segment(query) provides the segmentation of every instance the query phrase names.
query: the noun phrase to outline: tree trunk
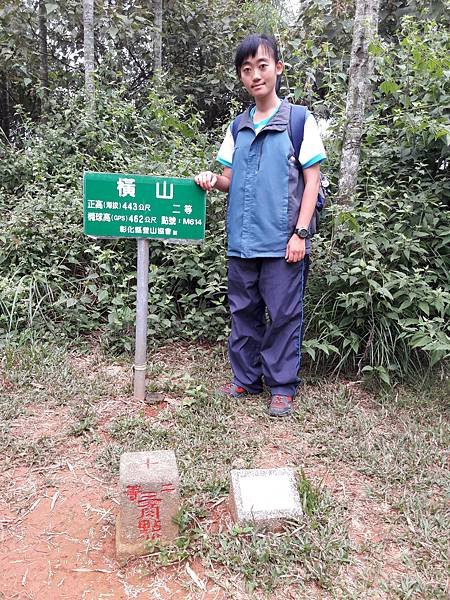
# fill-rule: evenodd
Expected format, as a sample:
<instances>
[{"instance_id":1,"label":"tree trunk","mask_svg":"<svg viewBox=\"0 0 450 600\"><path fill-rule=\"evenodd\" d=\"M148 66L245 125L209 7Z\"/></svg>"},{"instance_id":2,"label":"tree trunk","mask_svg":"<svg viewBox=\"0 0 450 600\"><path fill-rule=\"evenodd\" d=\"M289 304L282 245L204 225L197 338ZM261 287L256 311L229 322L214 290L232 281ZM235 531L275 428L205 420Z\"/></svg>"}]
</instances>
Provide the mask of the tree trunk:
<instances>
[{"instance_id":1,"label":"tree trunk","mask_svg":"<svg viewBox=\"0 0 450 600\"><path fill-rule=\"evenodd\" d=\"M379 0L356 0L348 87L345 116L345 120L340 167L338 191L338 202L345 204L351 203L356 189L365 107L370 102L371 94L371 78L373 74L373 60L368 51L369 45L375 38L378 28Z\"/></svg>"},{"instance_id":2,"label":"tree trunk","mask_svg":"<svg viewBox=\"0 0 450 600\"><path fill-rule=\"evenodd\" d=\"M40 76L42 93L43 95L41 104L42 112L45 113L46 111L49 94L48 56L47 41L47 14L44 0L39 0L39 37L40 59Z\"/></svg>"},{"instance_id":3,"label":"tree trunk","mask_svg":"<svg viewBox=\"0 0 450 600\"><path fill-rule=\"evenodd\" d=\"M6 139L8 140L10 136L10 119L9 96L9 85L7 77L5 72L0 72L0 126Z\"/></svg>"},{"instance_id":4,"label":"tree trunk","mask_svg":"<svg viewBox=\"0 0 450 600\"><path fill-rule=\"evenodd\" d=\"M160 70L162 66L162 30L163 8L163 0L153 0L154 14L154 60L153 62L154 70Z\"/></svg>"},{"instance_id":5,"label":"tree trunk","mask_svg":"<svg viewBox=\"0 0 450 600\"><path fill-rule=\"evenodd\" d=\"M85 76L85 90L86 100L93 108L94 98L94 0L83 0L83 14L84 36L84 54Z\"/></svg>"}]
</instances>

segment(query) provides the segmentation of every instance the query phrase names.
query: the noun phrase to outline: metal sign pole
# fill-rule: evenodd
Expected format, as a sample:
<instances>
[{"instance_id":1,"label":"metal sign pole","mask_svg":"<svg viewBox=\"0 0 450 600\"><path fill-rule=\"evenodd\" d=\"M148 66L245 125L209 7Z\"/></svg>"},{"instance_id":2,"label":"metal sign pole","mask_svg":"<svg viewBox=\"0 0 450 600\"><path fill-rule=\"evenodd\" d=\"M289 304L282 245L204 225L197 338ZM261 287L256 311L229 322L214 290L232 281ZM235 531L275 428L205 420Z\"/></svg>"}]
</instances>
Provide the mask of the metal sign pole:
<instances>
[{"instance_id":1,"label":"metal sign pole","mask_svg":"<svg viewBox=\"0 0 450 600\"><path fill-rule=\"evenodd\" d=\"M134 376L134 397L139 400L145 400L146 357L147 337L148 297L149 259L149 239L137 239L137 289L136 312L135 351Z\"/></svg>"}]
</instances>

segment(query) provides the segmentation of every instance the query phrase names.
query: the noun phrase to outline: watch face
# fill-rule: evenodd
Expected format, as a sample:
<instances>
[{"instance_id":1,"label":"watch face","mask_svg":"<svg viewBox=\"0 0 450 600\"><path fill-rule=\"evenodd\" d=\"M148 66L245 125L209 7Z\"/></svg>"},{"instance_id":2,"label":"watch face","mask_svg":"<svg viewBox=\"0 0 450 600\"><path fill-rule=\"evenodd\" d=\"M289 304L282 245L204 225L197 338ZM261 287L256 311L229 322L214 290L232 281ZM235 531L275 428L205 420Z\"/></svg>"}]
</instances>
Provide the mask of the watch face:
<instances>
[{"instance_id":1,"label":"watch face","mask_svg":"<svg viewBox=\"0 0 450 600\"><path fill-rule=\"evenodd\" d=\"M301 229L296 229L296 232L298 236L302 239L306 239L308 236L308 230L303 228Z\"/></svg>"}]
</instances>

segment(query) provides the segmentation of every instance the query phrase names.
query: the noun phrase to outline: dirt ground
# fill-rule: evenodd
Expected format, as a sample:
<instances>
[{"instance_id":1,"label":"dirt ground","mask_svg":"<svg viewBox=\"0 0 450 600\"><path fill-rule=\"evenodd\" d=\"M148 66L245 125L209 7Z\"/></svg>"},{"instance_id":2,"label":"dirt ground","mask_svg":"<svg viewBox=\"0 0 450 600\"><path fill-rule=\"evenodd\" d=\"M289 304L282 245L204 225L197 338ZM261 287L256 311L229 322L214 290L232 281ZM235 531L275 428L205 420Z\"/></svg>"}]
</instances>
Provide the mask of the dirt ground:
<instances>
[{"instance_id":1,"label":"dirt ground","mask_svg":"<svg viewBox=\"0 0 450 600\"><path fill-rule=\"evenodd\" d=\"M195 560L176 568L159 568L155 574L149 575L149 559L136 559L122 565L115 557L115 517L118 512L118 488L116 483L109 483L102 478L102 472L93 464L91 455L76 438L65 438L70 444L66 443L62 454L55 453L51 465L44 469L16 467L3 473L3 489L8 499L13 499L21 508L17 516L8 511L6 502L2 500L0 568L3 574L0 586L2 600L47 598L95 600L112 599L185 599L224 600L230 597L228 592L206 574L200 562ZM360 475L350 471L332 474L325 466L308 469L306 475L316 481L321 481L330 492L351 501L352 509L348 515L349 532L353 541L358 544L370 539L385 544L389 554L383 561L383 571L396 569L394 533L383 524L386 506L377 506L366 497ZM66 411L43 413L37 408L35 416L17 421L16 428L37 438L65 429ZM294 464L286 450L286 436L275 446L262 448L255 464L255 468L270 468ZM213 509L208 517L212 531L228 526L232 523L227 497ZM243 590L242 582L235 581L235 597L249 597ZM329 597L311 589L311 597ZM357 570L365 569L363 556ZM290 597L281 592L275 598Z\"/></svg>"},{"instance_id":2,"label":"dirt ground","mask_svg":"<svg viewBox=\"0 0 450 600\"><path fill-rule=\"evenodd\" d=\"M3 498L0 505L1 517L1 535L0 568L2 575L0 586L2 600L32 598L38 600L48 598L97 600L110 598L119 599L140 598L168 599L189 598L198 586L189 575L189 568L201 578L203 574L200 565L194 562L187 567L159 569L157 576L149 578L147 562L141 558L121 565L115 558L115 517L118 511L118 489L116 484L109 484L102 479L102 472L91 463L90 452L83 449L82 445L74 443L70 448L66 446L64 454L76 457L69 459L55 454L53 464L45 469L13 468L2 475L3 495L22 506L19 517L8 511L8 504ZM36 420L44 424L42 430L33 429L34 436L41 436L47 431L60 431L65 427L64 410L59 415L51 414L40 415ZM201 579L200 586L204 584L208 592L202 595L206 598L224 598L222 588ZM24 422L17 427L31 426Z\"/></svg>"},{"instance_id":3,"label":"dirt ground","mask_svg":"<svg viewBox=\"0 0 450 600\"><path fill-rule=\"evenodd\" d=\"M80 437L67 435L68 423L71 419L70 404L50 407L38 403L27 407L27 412L12 422L13 435L30 443L41 440L41 451L48 453L44 466L24 467L11 462L0 476L0 572L0 599L66 599L71 600L142 599L153 600L184 599L221 600L269 597L273 600L316 598L351 597L343 595L335 596L310 583L304 592L288 587L267 596L245 593L244 581L219 570L206 570L197 558L172 567L155 567L151 557L137 559L121 564L115 557L115 518L118 512L118 482L105 474L95 461L96 453ZM351 543L355 551L354 560L343 570L342 579L350 590L355 589L355 597L390 598L380 584L405 573L404 553L407 546L402 540L402 532L394 523L390 504L375 499L369 494L370 481L344 463L322 460L314 455L316 450L306 432L300 444L283 421L273 421L270 438L278 441L261 447L255 458L254 468L297 465L301 454L304 473L313 482L347 507L345 521ZM103 446L109 442L108 426L118 415L144 411L149 419L171 404L170 397L156 405L137 404L125 391L130 377L126 368L119 365L104 366L118 383L115 395L103 398L96 406L98 443ZM227 496L209 506L205 520L211 533L228 528L232 525ZM255 436L255 421L250 415L240 419L241 435ZM370 578L374 583L370 596L358 595L358 580ZM84 370L90 359L76 359L75 367ZM377 558L373 560L373 545L377 547ZM50 441L42 450L42 439Z\"/></svg>"}]
</instances>

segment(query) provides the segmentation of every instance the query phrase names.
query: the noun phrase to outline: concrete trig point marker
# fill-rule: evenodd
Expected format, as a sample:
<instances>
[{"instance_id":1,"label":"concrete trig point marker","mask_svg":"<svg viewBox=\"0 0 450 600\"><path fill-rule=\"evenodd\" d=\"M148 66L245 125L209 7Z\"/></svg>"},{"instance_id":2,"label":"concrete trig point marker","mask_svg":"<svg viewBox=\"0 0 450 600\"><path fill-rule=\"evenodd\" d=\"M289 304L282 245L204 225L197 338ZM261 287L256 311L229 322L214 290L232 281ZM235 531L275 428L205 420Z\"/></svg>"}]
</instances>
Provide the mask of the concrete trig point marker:
<instances>
[{"instance_id":1,"label":"concrete trig point marker","mask_svg":"<svg viewBox=\"0 0 450 600\"><path fill-rule=\"evenodd\" d=\"M281 527L284 519L288 518L299 519L302 515L302 509L299 494L297 488L294 469L289 468L276 468L272 469L231 470L231 499L232 508L236 522L240 524L248 523L263 526L273 530Z\"/></svg>"},{"instance_id":2,"label":"concrete trig point marker","mask_svg":"<svg viewBox=\"0 0 450 600\"><path fill-rule=\"evenodd\" d=\"M179 478L174 451L154 451L125 453L121 456L120 465L120 511L116 523L116 551L119 559L142 555L148 553L147 541L158 540L165 542L171 541L178 536L178 526L172 522L179 509L180 504L179 495Z\"/></svg>"}]
</instances>

